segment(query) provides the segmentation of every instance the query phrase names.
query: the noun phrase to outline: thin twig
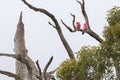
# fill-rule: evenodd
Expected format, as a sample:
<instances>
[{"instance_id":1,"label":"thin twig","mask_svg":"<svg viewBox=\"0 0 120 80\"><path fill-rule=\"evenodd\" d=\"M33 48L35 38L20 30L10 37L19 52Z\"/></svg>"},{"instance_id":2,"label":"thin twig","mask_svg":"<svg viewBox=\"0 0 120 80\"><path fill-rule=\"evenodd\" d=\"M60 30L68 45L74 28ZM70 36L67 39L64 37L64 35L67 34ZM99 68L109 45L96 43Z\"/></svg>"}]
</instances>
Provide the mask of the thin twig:
<instances>
[{"instance_id":1,"label":"thin twig","mask_svg":"<svg viewBox=\"0 0 120 80\"><path fill-rule=\"evenodd\" d=\"M50 22L48 22L52 27L56 29L56 26L54 25Z\"/></svg>"},{"instance_id":2,"label":"thin twig","mask_svg":"<svg viewBox=\"0 0 120 80\"><path fill-rule=\"evenodd\" d=\"M73 30L65 24L63 20L61 20L62 24L71 32L75 32L75 29Z\"/></svg>"},{"instance_id":3,"label":"thin twig","mask_svg":"<svg viewBox=\"0 0 120 80\"><path fill-rule=\"evenodd\" d=\"M72 24L74 28L74 30L76 30L75 23L75 15L71 13L71 15L73 18Z\"/></svg>"},{"instance_id":4,"label":"thin twig","mask_svg":"<svg viewBox=\"0 0 120 80\"><path fill-rule=\"evenodd\" d=\"M39 61L37 59L36 64L37 65L39 72L39 74L42 78L42 74L41 69L39 63Z\"/></svg>"},{"instance_id":5,"label":"thin twig","mask_svg":"<svg viewBox=\"0 0 120 80\"><path fill-rule=\"evenodd\" d=\"M61 20L62 24L71 32L76 32L77 31L75 25L75 15L74 15L71 13L70 13L73 18L72 24L74 29L71 28L66 24L65 23L63 20Z\"/></svg>"}]
</instances>

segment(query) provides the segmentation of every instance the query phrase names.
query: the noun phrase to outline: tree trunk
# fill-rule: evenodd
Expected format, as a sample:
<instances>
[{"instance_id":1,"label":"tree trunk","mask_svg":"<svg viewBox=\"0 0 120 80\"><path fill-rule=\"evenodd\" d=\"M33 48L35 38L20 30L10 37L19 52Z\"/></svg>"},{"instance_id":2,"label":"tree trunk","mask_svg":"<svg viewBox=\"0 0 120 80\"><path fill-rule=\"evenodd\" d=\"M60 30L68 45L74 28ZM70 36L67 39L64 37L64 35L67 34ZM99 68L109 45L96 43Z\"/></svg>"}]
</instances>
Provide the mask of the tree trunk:
<instances>
[{"instance_id":1,"label":"tree trunk","mask_svg":"<svg viewBox=\"0 0 120 80\"><path fill-rule=\"evenodd\" d=\"M15 46L14 50L15 54L21 57L22 60L22 58L25 59L28 63L28 65L25 64L17 60L16 61L16 74L19 75L22 80L37 80L39 79L35 79L36 75L38 75L38 71L36 67L35 66L34 62L32 60L28 55L27 52L28 54L28 52L25 46L24 31L24 25L22 21L22 12L21 12L19 20L17 27L16 33L14 39L14 46ZM29 65L29 69L28 67Z\"/></svg>"}]
</instances>

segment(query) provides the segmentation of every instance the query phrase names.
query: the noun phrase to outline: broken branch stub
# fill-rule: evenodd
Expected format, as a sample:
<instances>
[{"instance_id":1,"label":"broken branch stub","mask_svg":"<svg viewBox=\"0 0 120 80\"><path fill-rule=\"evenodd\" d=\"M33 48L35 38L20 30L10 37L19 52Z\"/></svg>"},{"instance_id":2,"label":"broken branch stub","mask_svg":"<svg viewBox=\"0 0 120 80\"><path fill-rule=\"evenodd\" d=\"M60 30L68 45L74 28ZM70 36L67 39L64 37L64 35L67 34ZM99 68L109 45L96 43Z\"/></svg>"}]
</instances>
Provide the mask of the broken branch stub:
<instances>
[{"instance_id":1,"label":"broken branch stub","mask_svg":"<svg viewBox=\"0 0 120 80\"><path fill-rule=\"evenodd\" d=\"M33 80L33 79L37 74L38 76L38 71L36 67L35 66L34 62L32 60L28 55L27 52L28 54L28 52L25 45L24 30L24 25L22 21L22 12L21 12L19 20L17 27L17 28L14 39L14 51L17 56L20 56L21 60L24 60L24 62L19 62L21 61L16 60L16 74L20 76L20 78L24 80L28 79L29 80Z\"/></svg>"}]
</instances>

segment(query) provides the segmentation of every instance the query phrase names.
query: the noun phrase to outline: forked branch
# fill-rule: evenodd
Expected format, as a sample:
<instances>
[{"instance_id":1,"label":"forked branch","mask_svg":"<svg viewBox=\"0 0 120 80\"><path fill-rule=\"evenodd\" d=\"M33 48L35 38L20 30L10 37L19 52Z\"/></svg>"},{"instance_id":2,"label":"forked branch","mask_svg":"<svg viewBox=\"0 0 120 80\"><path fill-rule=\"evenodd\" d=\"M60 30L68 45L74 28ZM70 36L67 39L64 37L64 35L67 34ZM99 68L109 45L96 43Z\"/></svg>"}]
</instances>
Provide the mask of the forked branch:
<instances>
[{"instance_id":1,"label":"forked branch","mask_svg":"<svg viewBox=\"0 0 120 80\"><path fill-rule=\"evenodd\" d=\"M24 3L26 5L31 9L35 11L38 11L46 15L50 18L51 18L54 23L54 25L49 22L49 24L53 26L57 31L62 42L70 58L71 59L75 59L74 54L71 48L65 38L63 34L59 24L57 20L54 15L49 12L46 10L41 8L37 8L28 3L26 0L22 0Z\"/></svg>"},{"instance_id":2,"label":"forked branch","mask_svg":"<svg viewBox=\"0 0 120 80\"><path fill-rule=\"evenodd\" d=\"M99 35L95 33L95 32L91 30L89 22L88 16L85 9L85 2L86 1L82 0L82 2L81 2L77 0L78 3L80 4L82 13L87 24L88 24L88 28L90 28L85 32L87 33L94 38L101 43L103 42L103 39L99 37Z\"/></svg>"},{"instance_id":3,"label":"forked branch","mask_svg":"<svg viewBox=\"0 0 120 80\"><path fill-rule=\"evenodd\" d=\"M87 14L85 10L85 2L86 1L82 0L82 2L81 2L77 0L78 3L80 4L82 13L87 24L88 24L88 27L90 30L89 21Z\"/></svg>"},{"instance_id":4,"label":"forked branch","mask_svg":"<svg viewBox=\"0 0 120 80\"><path fill-rule=\"evenodd\" d=\"M47 71L47 70L51 63L53 59L53 55L49 60L45 66L42 73L38 60L36 62L37 66L39 70L39 74L40 76L39 80L49 80L55 76L51 75L55 73L56 69L52 71L48 72Z\"/></svg>"},{"instance_id":5,"label":"forked branch","mask_svg":"<svg viewBox=\"0 0 120 80\"><path fill-rule=\"evenodd\" d=\"M12 57L12 58L15 58L17 60L23 63L23 64L26 64L28 71L29 75L28 75L29 77L32 76L32 68L29 62L27 59L23 58L20 55L15 55L15 54L6 54L6 53L0 53L0 56ZM11 77L11 76L15 77L15 80L17 75L14 74L12 75L12 73L11 74L9 72L8 73L6 72L5 75L9 75ZM32 77L29 80L31 80L32 79ZM17 77L18 80L19 76ZM9 74L10 74L10 75Z\"/></svg>"},{"instance_id":6,"label":"forked branch","mask_svg":"<svg viewBox=\"0 0 120 80\"><path fill-rule=\"evenodd\" d=\"M82 2L81 2L77 0L76 1L80 4L82 13L85 20L88 26L88 29L86 30L81 29L77 30L76 29L76 28L73 29L67 26L67 24L64 24L66 23L62 21L63 25L71 32L74 32L79 31L87 33L99 42L102 43L103 41L102 37L101 39L100 36L98 34L91 30L89 22L88 16L85 9L85 2L86 1L82 0ZM75 17L73 19L73 23L74 23L74 19ZM74 27L75 25L74 24L72 26Z\"/></svg>"},{"instance_id":7,"label":"forked branch","mask_svg":"<svg viewBox=\"0 0 120 80\"><path fill-rule=\"evenodd\" d=\"M73 18L72 23L73 29L66 24L63 20L61 20L62 24L71 32L74 32L79 31L83 32L85 30L79 29L80 30L76 29L75 22L75 15L71 13L71 15Z\"/></svg>"}]
</instances>

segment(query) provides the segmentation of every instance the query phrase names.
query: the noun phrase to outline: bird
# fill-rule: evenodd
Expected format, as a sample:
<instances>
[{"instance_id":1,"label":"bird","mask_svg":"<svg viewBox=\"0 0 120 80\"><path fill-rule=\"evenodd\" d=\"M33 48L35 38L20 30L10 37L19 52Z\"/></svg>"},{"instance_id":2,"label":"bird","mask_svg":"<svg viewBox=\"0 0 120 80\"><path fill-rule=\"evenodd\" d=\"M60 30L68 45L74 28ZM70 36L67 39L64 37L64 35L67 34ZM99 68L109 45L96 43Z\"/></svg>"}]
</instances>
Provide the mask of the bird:
<instances>
[{"instance_id":1,"label":"bird","mask_svg":"<svg viewBox=\"0 0 120 80\"><path fill-rule=\"evenodd\" d=\"M82 34L83 36L84 32L88 30L88 24L86 23L83 24L83 29L84 29Z\"/></svg>"},{"instance_id":2,"label":"bird","mask_svg":"<svg viewBox=\"0 0 120 80\"><path fill-rule=\"evenodd\" d=\"M76 28L78 31L81 27L81 26L80 22L76 22Z\"/></svg>"}]
</instances>

